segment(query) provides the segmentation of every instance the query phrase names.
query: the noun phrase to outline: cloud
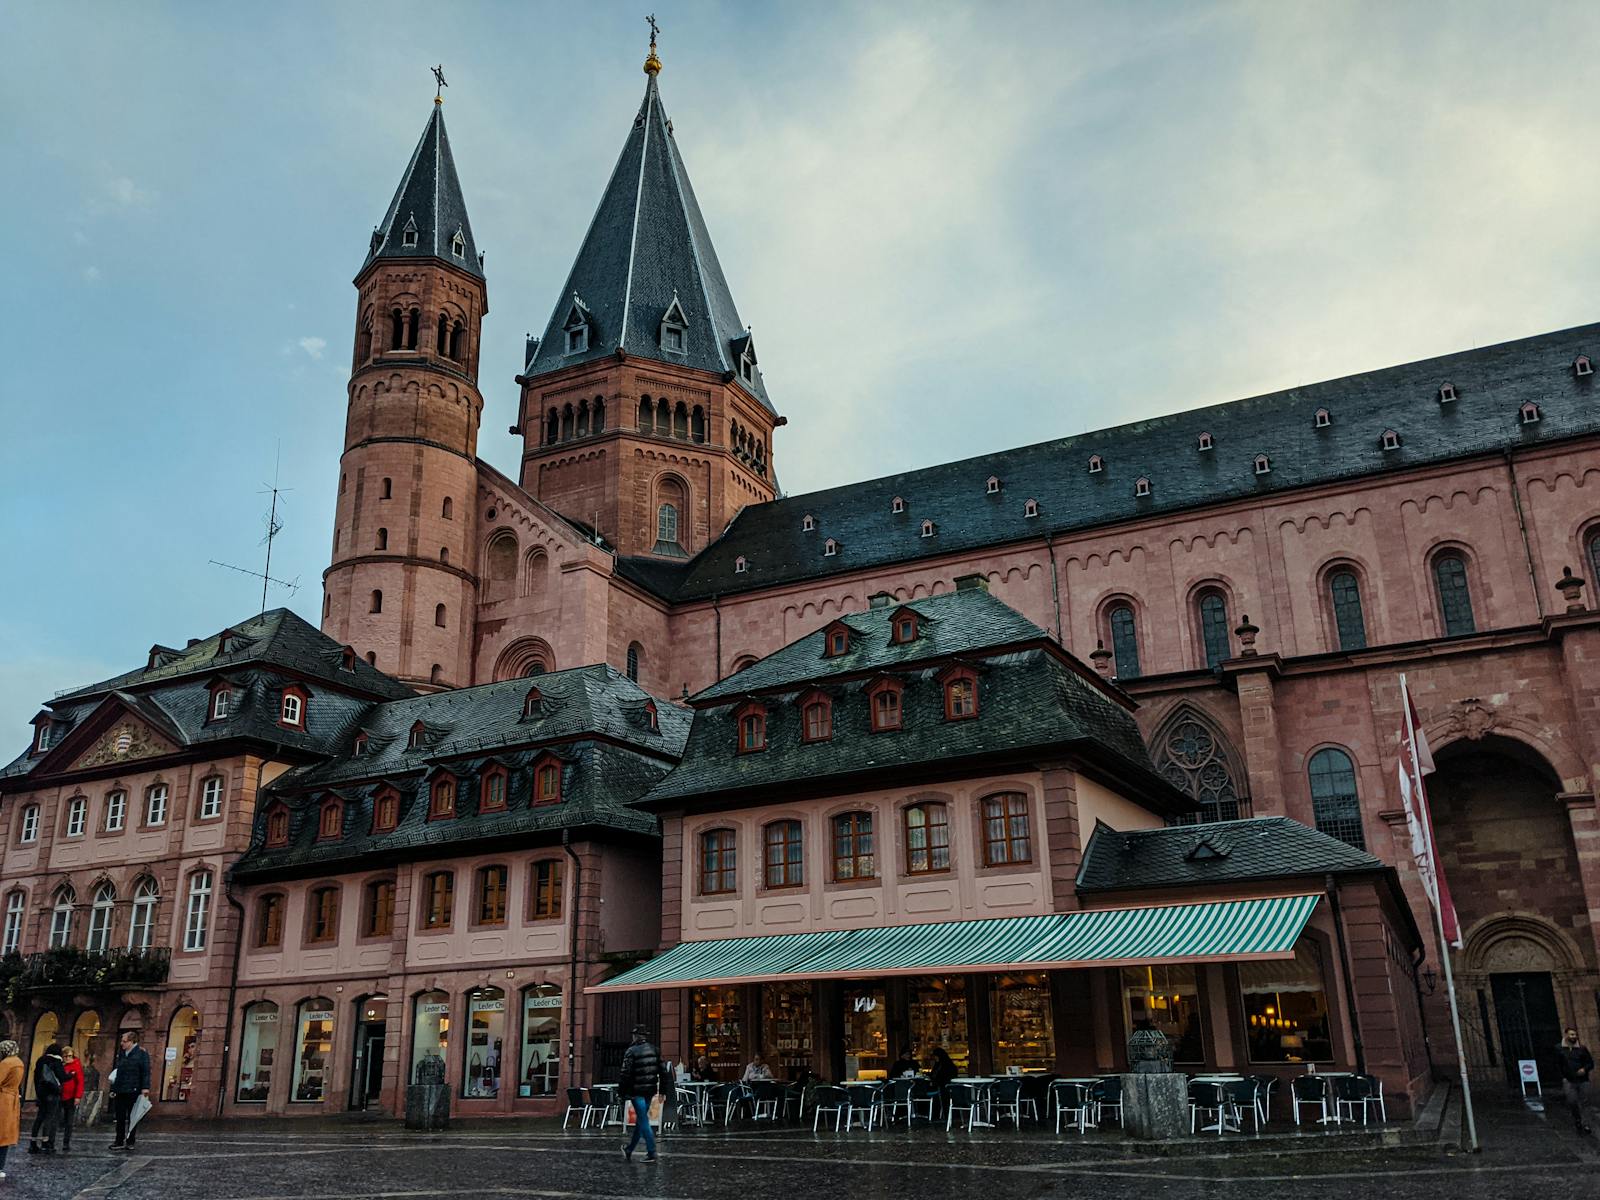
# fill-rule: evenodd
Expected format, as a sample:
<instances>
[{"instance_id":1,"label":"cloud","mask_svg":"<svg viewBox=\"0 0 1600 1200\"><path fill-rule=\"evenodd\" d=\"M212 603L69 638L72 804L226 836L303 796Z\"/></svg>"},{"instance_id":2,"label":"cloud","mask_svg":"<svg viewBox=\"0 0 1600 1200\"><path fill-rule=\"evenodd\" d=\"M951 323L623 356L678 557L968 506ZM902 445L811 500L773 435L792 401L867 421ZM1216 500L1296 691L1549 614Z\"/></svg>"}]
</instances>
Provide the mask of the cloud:
<instances>
[{"instance_id":1,"label":"cloud","mask_svg":"<svg viewBox=\"0 0 1600 1200\"><path fill-rule=\"evenodd\" d=\"M90 265L83 268L81 274L83 279L87 282L92 283L96 283L100 281L102 277L101 270L96 266Z\"/></svg>"},{"instance_id":2,"label":"cloud","mask_svg":"<svg viewBox=\"0 0 1600 1200\"><path fill-rule=\"evenodd\" d=\"M140 187L128 176L115 176L106 183L106 194L115 205L126 208L135 207L146 207L153 203L157 197L157 193Z\"/></svg>"},{"instance_id":3,"label":"cloud","mask_svg":"<svg viewBox=\"0 0 1600 1200\"><path fill-rule=\"evenodd\" d=\"M81 246L85 246L89 244L89 237L81 230L75 230L72 235L72 239L75 245Z\"/></svg>"},{"instance_id":4,"label":"cloud","mask_svg":"<svg viewBox=\"0 0 1600 1200\"><path fill-rule=\"evenodd\" d=\"M319 337L303 337L298 340L299 347L313 360L322 360L328 341Z\"/></svg>"}]
</instances>

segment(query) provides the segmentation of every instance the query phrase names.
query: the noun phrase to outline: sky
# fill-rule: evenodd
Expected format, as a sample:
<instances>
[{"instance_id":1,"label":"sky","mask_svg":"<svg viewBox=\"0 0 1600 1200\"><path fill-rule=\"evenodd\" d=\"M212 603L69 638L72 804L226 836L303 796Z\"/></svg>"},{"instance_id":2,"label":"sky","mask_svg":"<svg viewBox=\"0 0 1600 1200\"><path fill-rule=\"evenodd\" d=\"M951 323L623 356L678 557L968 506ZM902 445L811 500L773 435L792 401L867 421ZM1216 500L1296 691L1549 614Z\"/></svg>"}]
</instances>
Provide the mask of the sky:
<instances>
[{"instance_id":1,"label":"sky","mask_svg":"<svg viewBox=\"0 0 1600 1200\"><path fill-rule=\"evenodd\" d=\"M661 27L662 97L742 316L757 334L768 391L789 422L773 438L773 463L789 495L1600 319L1600 98L1589 59L1600 38L1600 6L1588 3L877 3L650 0ZM444 64L446 120L490 290L480 380L485 399L480 455L514 474L513 420L525 333L543 329L642 96L647 5L609 3L55 3L0 7L0 419L0 738L25 745L26 723L50 695L141 664L148 646L207 635L260 609L260 584L212 560L260 571L268 485L284 488L271 574L300 585L267 595L316 623L329 551L356 302L351 282L432 106L431 64Z\"/></svg>"}]
</instances>

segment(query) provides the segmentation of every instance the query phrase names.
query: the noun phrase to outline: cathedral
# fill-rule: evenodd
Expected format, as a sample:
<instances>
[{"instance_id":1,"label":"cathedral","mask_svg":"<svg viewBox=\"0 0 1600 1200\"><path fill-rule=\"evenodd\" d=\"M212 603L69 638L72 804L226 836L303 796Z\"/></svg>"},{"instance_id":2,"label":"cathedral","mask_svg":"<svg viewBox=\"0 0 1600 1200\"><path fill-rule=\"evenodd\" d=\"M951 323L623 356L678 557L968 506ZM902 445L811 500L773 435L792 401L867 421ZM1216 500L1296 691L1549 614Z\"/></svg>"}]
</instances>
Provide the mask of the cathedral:
<instances>
[{"instance_id":1,"label":"cathedral","mask_svg":"<svg viewBox=\"0 0 1600 1200\"><path fill-rule=\"evenodd\" d=\"M607 1080L636 1022L657 1028L664 1052L733 1072L759 1050L784 1077L872 1078L905 1046L944 1048L965 1072L1079 1074L1125 1068L1131 1032L1159 1028L1182 1069L1357 1070L1383 1081L1392 1114L1409 1115L1457 1065L1498 1088L1572 1026L1600 1038L1599 616L1591 582L1600 572L1599 323L798 496L780 490L772 434L785 420L716 252L662 98L653 43L642 97L570 271L516 378L521 462L504 472L478 457L480 344L489 286L438 100L359 266L345 437L319 629L280 609L145 654L142 667L44 704L26 750L0 772L0 1023L36 1057L49 1040L71 1040L102 1071L118 1029L139 1028L157 1060L158 1111L193 1116L405 1110L408 1086L443 1075L461 1115L560 1112L565 1087ZM1440 858L1460 916L1461 1042L1451 1034L1433 917L1414 867L1397 783L1404 675L1438 767L1428 780Z\"/></svg>"}]
</instances>

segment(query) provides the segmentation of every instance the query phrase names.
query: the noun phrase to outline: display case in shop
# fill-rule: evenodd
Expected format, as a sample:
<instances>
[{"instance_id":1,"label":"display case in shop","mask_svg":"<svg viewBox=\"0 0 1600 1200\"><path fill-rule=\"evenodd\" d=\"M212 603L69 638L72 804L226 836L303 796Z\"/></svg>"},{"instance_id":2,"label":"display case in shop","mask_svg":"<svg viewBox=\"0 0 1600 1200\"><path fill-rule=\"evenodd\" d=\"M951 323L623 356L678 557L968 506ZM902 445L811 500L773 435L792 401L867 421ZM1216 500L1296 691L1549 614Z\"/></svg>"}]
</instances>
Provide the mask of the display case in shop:
<instances>
[{"instance_id":1,"label":"display case in shop","mask_svg":"<svg viewBox=\"0 0 1600 1200\"><path fill-rule=\"evenodd\" d=\"M992 996L991 1020L994 1045L994 1070L1001 1072L1054 1069L1056 1059L1050 988L1047 976L1031 973L1000 976L995 981Z\"/></svg>"},{"instance_id":2,"label":"display case in shop","mask_svg":"<svg viewBox=\"0 0 1600 1200\"><path fill-rule=\"evenodd\" d=\"M813 1069L813 1019L812 986L808 983L799 985L764 985L762 990L763 1002L763 1050L775 1075L784 1079L795 1079L804 1071Z\"/></svg>"},{"instance_id":3,"label":"display case in shop","mask_svg":"<svg viewBox=\"0 0 1600 1200\"><path fill-rule=\"evenodd\" d=\"M913 980L908 989L908 1011L911 1041L923 1068L929 1065L931 1050L941 1046L964 1074L969 1068L969 1024L967 980L963 977Z\"/></svg>"},{"instance_id":4,"label":"display case in shop","mask_svg":"<svg viewBox=\"0 0 1600 1200\"><path fill-rule=\"evenodd\" d=\"M706 1056L721 1079L737 1079L743 1068L743 1005L742 989L735 987L694 989L691 998L691 1048L693 1057Z\"/></svg>"}]
</instances>

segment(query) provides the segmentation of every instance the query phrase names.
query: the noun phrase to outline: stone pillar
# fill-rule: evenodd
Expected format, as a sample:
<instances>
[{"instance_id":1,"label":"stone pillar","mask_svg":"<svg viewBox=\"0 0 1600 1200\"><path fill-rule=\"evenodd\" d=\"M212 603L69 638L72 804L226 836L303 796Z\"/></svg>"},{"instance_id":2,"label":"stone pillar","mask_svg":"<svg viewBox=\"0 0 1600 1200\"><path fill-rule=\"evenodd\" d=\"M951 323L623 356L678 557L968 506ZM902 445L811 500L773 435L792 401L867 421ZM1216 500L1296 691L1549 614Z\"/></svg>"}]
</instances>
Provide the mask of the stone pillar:
<instances>
[{"instance_id":1,"label":"stone pillar","mask_svg":"<svg viewBox=\"0 0 1600 1200\"><path fill-rule=\"evenodd\" d=\"M1124 1131L1131 1137L1144 1140L1168 1140L1189 1134L1187 1076L1176 1072L1134 1073L1121 1075L1122 1123Z\"/></svg>"},{"instance_id":2,"label":"stone pillar","mask_svg":"<svg viewBox=\"0 0 1600 1200\"><path fill-rule=\"evenodd\" d=\"M1556 797L1565 806L1575 846L1591 938L1595 940L1597 957L1600 958L1600 813L1597 813L1595 795L1591 792L1561 792Z\"/></svg>"},{"instance_id":3,"label":"stone pillar","mask_svg":"<svg viewBox=\"0 0 1600 1200\"><path fill-rule=\"evenodd\" d=\"M1286 809L1279 756L1280 742L1274 691L1275 658L1254 657L1251 650L1252 657L1234 675L1244 739L1242 748L1251 798L1251 816L1283 815Z\"/></svg>"},{"instance_id":4,"label":"stone pillar","mask_svg":"<svg viewBox=\"0 0 1600 1200\"><path fill-rule=\"evenodd\" d=\"M1075 789L1075 772L1063 763L1041 763L1045 827L1049 866L1052 910L1059 912L1073 910L1079 907L1075 886L1076 875L1081 862L1083 844L1086 834L1079 825Z\"/></svg>"}]
</instances>

